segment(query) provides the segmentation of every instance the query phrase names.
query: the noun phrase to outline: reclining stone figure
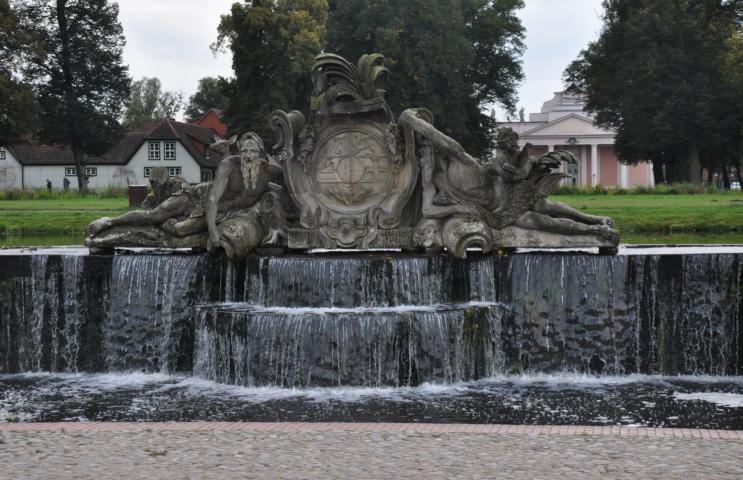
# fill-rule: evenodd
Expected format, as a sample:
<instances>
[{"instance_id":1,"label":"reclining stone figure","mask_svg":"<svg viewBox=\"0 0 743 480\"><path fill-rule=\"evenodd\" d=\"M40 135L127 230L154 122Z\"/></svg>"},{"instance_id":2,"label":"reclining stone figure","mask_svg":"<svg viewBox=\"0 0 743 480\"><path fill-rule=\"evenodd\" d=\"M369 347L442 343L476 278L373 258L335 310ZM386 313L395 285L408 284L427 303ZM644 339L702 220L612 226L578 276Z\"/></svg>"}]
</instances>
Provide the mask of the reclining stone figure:
<instances>
[{"instance_id":1,"label":"reclining stone figure","mask_svg":"<svg viewBox=\"0 0 743 480\"><path fill-rule=\"evenodd\" d=\"M142 205L143 209L131 211L114 218L105 217L94 221L88 226L86 244L92 251L103 251L118 247L185 248L197 248L205 246L205 237L206 225L204 208L209 182L192 186L180 176L170 177L164 167L152 168L149 179L153 191L146 198Z\"/></svg>"},{"instance_id":2,"label":"reclining stone figure","mask_svg":"<svg viewBox=\"0 0 743 480\"><path fill-rule=\"evenodd\" d=\"M88 226L86 243L94 252L109 250L115 247L185 248L207 248L212 251L222 247L230 258L242 259L260 245L276 245L285 235L288 200L282 186L269 182L271 176L281 175L281 167L265 154L262 140L255 133L246 133L239 142L240 154L224 158L217 169L214 181L191 186L182 177L169 177L165 168L153 168L150 175L152 191L143 203L143 209L135 210L113 218L104 217L93 222ZM226 150L234 139L218 146Z\"/></svg>"},{"instance_id":3,"label":"reclining stone figure","mask_svg":"<svg viewBox=\"0 0 743 480\"><path fill-rule=\"evenodd\" d=\"M502 130L498 136L496 155L487 162L482 162L468 155L459 143L437 130L430 122L430 114L425 110L410 109L402 113L399 123L415 132L417 141L421 146L419 152L422 180L422 214L424 219L416 229L416 239L424 249L444 246L457 256L464 256L468 247L477 246L488 252L494 246L509 246L519 243L537 247L546 235L563 235L563 246L571 246L570 236L596 237L610 246L618 243L618 234L612 228L612 219L585 214L561 203L549 201L547 197L567 175L552 172L562 161L575 162L574 156L566 152L552 152L540 158L531 155L531 145L527 143L521 151L518 146L518 135L510 129ZM439 232L435 230L433 220L439 221Z\"/></svg>"}]
</instances>

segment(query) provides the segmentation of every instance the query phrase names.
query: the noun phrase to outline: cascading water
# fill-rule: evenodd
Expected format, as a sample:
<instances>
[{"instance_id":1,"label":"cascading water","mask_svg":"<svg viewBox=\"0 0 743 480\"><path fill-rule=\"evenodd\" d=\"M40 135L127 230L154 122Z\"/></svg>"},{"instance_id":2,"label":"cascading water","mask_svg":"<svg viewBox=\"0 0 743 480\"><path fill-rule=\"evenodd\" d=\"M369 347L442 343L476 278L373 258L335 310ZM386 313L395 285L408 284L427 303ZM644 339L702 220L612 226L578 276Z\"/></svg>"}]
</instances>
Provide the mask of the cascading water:
<instances>
[{"instance_id":1,"label":"cascading water","mask_svg":"<svg viewBox=\"0 0 743 480\"><path fill-rule=\"evenodd\" d=\"M492 283L491 279L481 280L475 272L470 279L479 291L473 298L466 298L466 287L455 280L463 265L441 256L392 258L381 256L364 256L357 258L307 257L263 258L256 265L246 264L245 303L204 305L198 308L194 373L208 379L242 385L306 386L311 385L413 385L422 382L452 382L488 376L501 370L500 309L493 301L493 293L480 291ZM492 273L492 262L487 258L471 264L489 264ZM491 303L470 303L484 298Z\"/></svg>"},{"instance_id":2,"label":"cascading water","mask_svg":"<svg viewBox=\"0 0 743 480\"><path fill-rule=\"evenodd\" d=\"M442 255L409 255L378 253L338 256L253 257L237 265L209 255L0 255L0 374L27 371L91 372L110 371L193 371L207 378L244 385L407 385L425 381L446 382L479 377L498 372L574 372L737 375L743 372L743 253L639 254L610 257L579 254L523 254L504 257L476 256L461 261Z\"/></svg>"},{"instance_id":3,"label":"cascading water","mask_svg":"<svg viewBox=\"0 0 743 480\"><path fill-rule=\"evenodd\" d=\"M329 386L334 385L393 386L418 384L422 382L448 383L491 376L500 371L502 366L499 315L497 304L463 304L465 305L339 309L259 308L236 304L205 305L198 309L197 345L194 374L220 382L242 385L272 385L293 387L314 385Z\"/></svg>"},{"instance_id":4,"label":"cascading water","mask_svg":"<svg viewBox=\"0 0 743 480\"><path fill-rule=\"evenodd\" d=\"M106 366L109 371L155 371L170 372L190 369L193 338L191 322L192 305L204 301L205 292L193 287L201 271L202 257L183 255L125 255L115 257L112 265L111 307L104 324L104 354Z\"/></svg>"},{"instance_id":5,"label":"cascading water","mask_svg":"<svg viewBox=\"0 0 743 480\"><path fill-rule=\"evenodd\" d=\"M313 307L338 307L416 305L427 305L437 303L452 303L457 292L453 280L456 263L442 256L396 258L370 255L357 258L339 258L315 256L275 258L261 258L254 271L247 265L244 299L250 304L274 306Z\"/></svg>"}]
</instances>

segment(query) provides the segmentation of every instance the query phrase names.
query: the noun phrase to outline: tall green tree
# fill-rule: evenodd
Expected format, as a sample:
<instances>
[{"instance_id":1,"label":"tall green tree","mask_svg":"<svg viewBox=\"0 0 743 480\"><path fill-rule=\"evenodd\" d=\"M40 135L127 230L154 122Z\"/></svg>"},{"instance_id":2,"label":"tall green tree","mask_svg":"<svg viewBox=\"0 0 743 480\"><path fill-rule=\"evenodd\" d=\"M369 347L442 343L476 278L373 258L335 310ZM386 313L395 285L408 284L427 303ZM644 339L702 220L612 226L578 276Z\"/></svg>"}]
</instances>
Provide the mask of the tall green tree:
<instances>
[{"instance_id":1,"label":"tall green tree","mask_svg":"<svg viewBox=\"0 0 743 480\"><path fill-rule=\"evenodd\" d=\"M616 149L624 160L634 163L645 160L653 161L657 180L701 182L702 167L711 167L722 143L726 141L721 135L721 124L726 120L720 107L724 92L723 72L732 33L740 21L741 0L604 0L603 27L599 39L591 43L565 71L566 84L573 90L585 92L588 97L587 109L595 114L599 125L616 129Z\"/></svg>"},{"instance_id":2,"label":"tall green tree","mask_svg":"<svg viewBox=\"0 0 743 480\"><path fill-rule=\"evenodd\" d=\"M22 77L21 67L31 57L43 54L36 39L21 27L19 20L16 14L11 8L8 0L0 0L0 56L3 60L0 64L0 147L21 141L25 135L32 134L37 127L39 110L36 100L30 85Z\"/></svg>"},{"instance_id":3,"label":"tall green tree","mask_svg":"<svg viewBox=\"0 0 743 480\"><path fill-rule=\"evenodd\" d=\"M84 155L101 155L119 140L124 131L118 121L129 94L130 81L122 55L125 40L118 18L118 5L105 0L16 0L14 6L24 28L41 40L46 55L32 58L25 67L25 76L30 82L42 109L39 137L42 142L69 145L74 156L80 190L86 189Z\"/></svg>"},{"instance_id":4,"label":"tall green tree","mask_svg":"<svg viewBox=\"0 0 743 480\"><path fill-rule=\"evenodd\" d=\"M214 77L205 77L199 80L198 87L196 93L189 98L189 102L184 113L188 122L197 120L212 108L215 108L223 111L227 108L228 102L227 98L221 88L219 79Z\"/></svg>"},{"instance_id":5,"label":"tall green tree","mask_svg":"<svg viewBox=\"0 0 743 480\"><path fill-rule=\"evenodd\" d=\"M327 0L247 0L242 3L234 3L229 14L222 16L213 50L228 49L232 51L234 78L220 81L220 85L229 102L225 112L225 122L235 131L253 130L266 138L270 134L267 124L268 115L274 109L297 109L305 106L311 93L309 71L316 55L325 47L327 8Z\"/></svg>"},{"instance_id":6,"label":"tall green tree","mask_svg":"<svg viewBox=\"0 0 743 480\"><path fill-rule=\"evenodd\" d=\"M161 81L155 77L142 77L141 79L133 82L128 105L124 115L123 126L129 131L141 131L146 123L158 122L170 118L174 118L182 108L183 103L181 92L163 91Z\"/></svg>"},{"instance_id":7,"label":"tall green tree","mask_svg":"<svg viewBox=\"0 0 743 480\"><path fill-rule=\"evenodd\" d=\"M488 113L495 103L514 113L516 102L516 88L523 77L520 56L523 51L524 29L515 12L524 5L522 0L390 0L381 2L372 0L332 0L330 4L328 28L328 49L354 61L364 53L377 52L385 55L390 74L389 104L396 113L411 106L424 106L432 110L438 127L461 142L470 152L483 156L491 152L494 121Z\"/></svg>"}]
</instances>

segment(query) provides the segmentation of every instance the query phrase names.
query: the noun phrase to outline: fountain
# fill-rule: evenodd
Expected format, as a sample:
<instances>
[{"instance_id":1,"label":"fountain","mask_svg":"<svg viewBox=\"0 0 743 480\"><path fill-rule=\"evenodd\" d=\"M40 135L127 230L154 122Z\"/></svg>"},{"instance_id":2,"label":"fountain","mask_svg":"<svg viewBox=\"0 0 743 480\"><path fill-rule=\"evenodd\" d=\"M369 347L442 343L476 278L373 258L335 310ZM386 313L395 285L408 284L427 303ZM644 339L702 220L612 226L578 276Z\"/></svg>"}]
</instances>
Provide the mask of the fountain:
<instances>
[{"instance_id":1,"label":"fountain","mask_svg":"<svg viewBox=\"0 0 743 480\"><path fill-rule=\"evenodd\" d=\"M323 389L354 387L401 391L420 385L461 385L508 374L695 375L734 376L743 373L743 248L693 250L620 248L610 218L589 216L546 198L565 175L552 172L573 157L561 151L535 159L528 145L519 150L515 132L500 132L496 157L483 162L468 155L459 144L436 129L426 109L408 109L394 122L381 86L386 74L381 55L366 55L355 66L335 55L321 54L313 70L315 86L308 120L299 112L274 112L270 118L278 139L272 151L252 132L214 145L226 153L238 146L240 153L225 157L213 182L194 186L156 171L152 175L153 192L142 209L91 223L85 249L0 252L0 372L8 382L26 382L23 372L52 372L60 375L151 374L164 374L192 386L193 378L238 388Z\"/></svg>"}]
</instances>

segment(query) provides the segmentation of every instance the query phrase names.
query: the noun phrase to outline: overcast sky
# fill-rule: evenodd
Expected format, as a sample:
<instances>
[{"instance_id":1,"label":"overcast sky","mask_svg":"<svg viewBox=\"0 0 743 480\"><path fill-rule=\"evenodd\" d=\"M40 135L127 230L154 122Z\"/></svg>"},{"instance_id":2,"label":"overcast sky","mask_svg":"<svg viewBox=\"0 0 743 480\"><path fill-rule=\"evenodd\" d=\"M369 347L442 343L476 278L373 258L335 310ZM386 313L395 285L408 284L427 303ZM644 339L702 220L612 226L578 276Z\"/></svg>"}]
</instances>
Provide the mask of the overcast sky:
<instances>
[{"instance_id":1,"label":"overcast sky","mask_svg":"<svg viewBox=\"0 0 743 480\"><path fill-rule=\"evenodd\" d=\"M206 76L231 76L231 60L229 54L212 55L209 46L216 38L216 31L220 15L228 12L233 0L119 0L120 17L127 40L124 56L130 68L130 74L135 80L144 76L159 77L165 90L183 91L185 100L196 90L198 79ZM519 105L525 107L527 113L539 111L542 103L552 97L552 93L562 89L561 76L563 70L589 42L597 37L600 29L601 0L526 0L526 7L518 13L527 30L527 49L523 58L526 80L519 90Z\"/></svg>"}]
</instances>

